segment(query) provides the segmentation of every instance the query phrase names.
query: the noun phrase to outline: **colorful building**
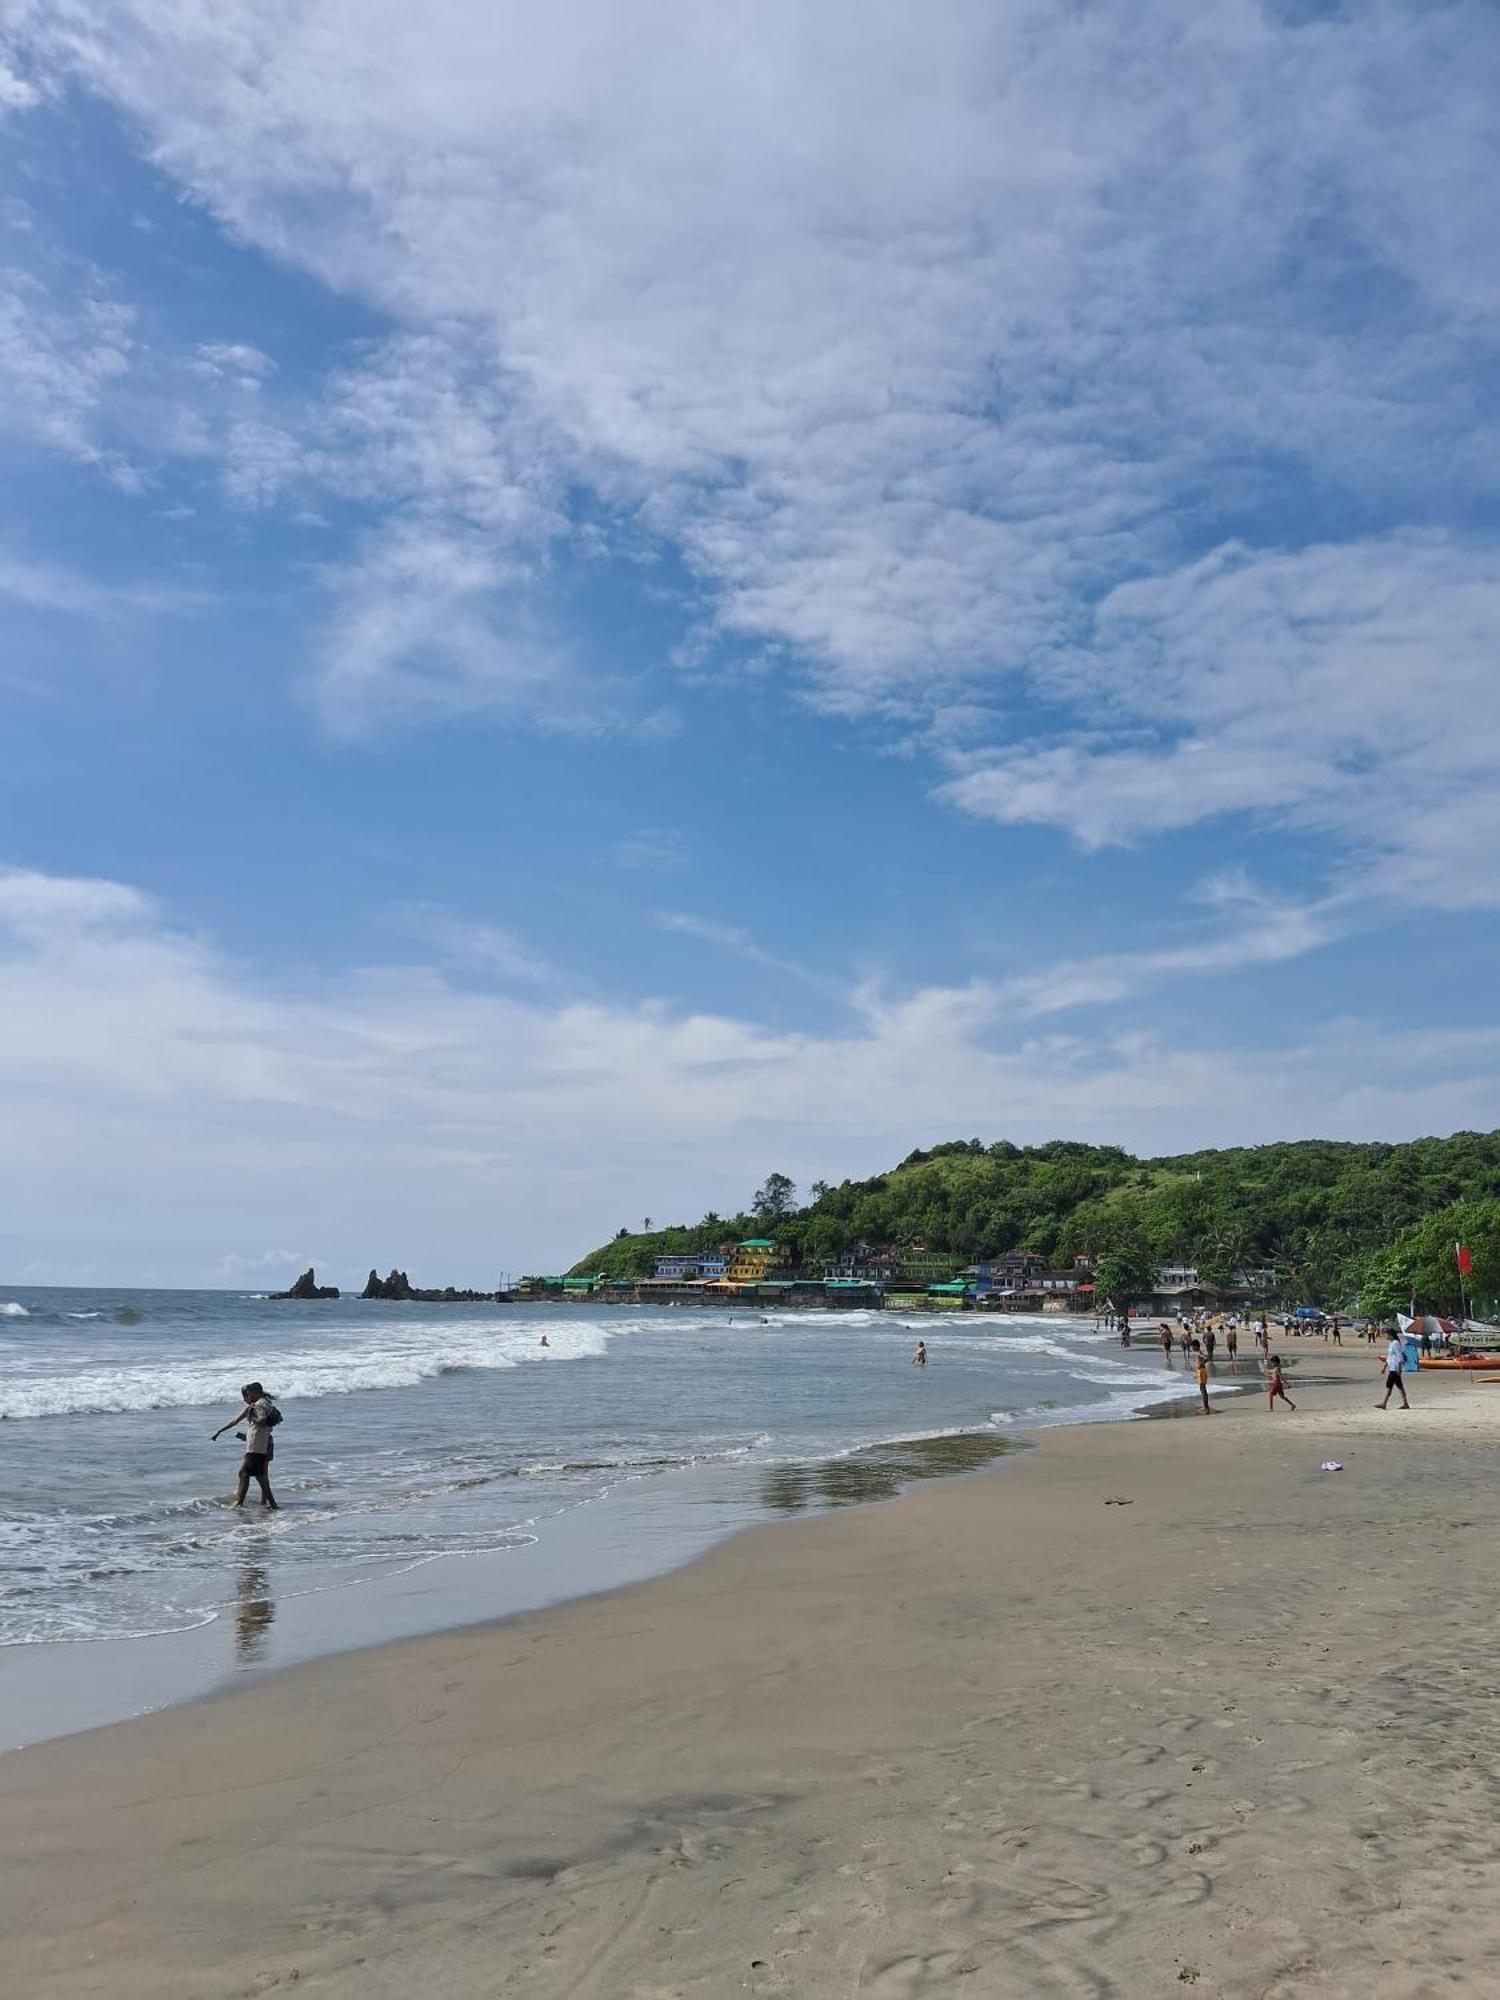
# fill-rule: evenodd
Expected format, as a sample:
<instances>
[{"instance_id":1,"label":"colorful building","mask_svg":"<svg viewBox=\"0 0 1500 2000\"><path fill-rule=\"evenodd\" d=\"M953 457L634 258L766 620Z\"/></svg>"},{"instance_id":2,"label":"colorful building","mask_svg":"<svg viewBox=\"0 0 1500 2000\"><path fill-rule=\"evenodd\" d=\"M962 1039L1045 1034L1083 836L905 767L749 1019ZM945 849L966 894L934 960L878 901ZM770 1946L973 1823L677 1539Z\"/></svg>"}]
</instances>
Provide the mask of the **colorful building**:
<instances>
[{"instance_id":1,"label":"colorful building","mask_svg":"<svg viewBox=\"0 0 1500 2000\"><path fill-rule=\"evenodd\" d=\"M700 1253L682 1253L660 1256L655 1261L655 1278L659 1280L680 1281L711 1280L721 1278L726 1274L727 1258L721 1251Z\"/></svg>"},{"instance_id":2,"label":"colorful building","mask_svg":"<svg viewBox=\"0 0 1500 2000\"><path fill-rule=\"evenodd\" d=\"M952 1280L958 1268L957 1258L951 1254L931 1253L917 1245L900 1255L896 1274L902 1284L924 1288L933 1284Z\"/></svg>"},{"instance_id":3,"label":"colorful building","mask_svg":"<svg viewBox=\"0 0 1500 2000\"><path fill-rule=\"evenodd\" d=\"M747 1239L736 1246L729 1256L723 1276L728 1284L751 1284L764 1282L776 1264L777 1243L771 1239Z\"/></svg>"}]
</instances>

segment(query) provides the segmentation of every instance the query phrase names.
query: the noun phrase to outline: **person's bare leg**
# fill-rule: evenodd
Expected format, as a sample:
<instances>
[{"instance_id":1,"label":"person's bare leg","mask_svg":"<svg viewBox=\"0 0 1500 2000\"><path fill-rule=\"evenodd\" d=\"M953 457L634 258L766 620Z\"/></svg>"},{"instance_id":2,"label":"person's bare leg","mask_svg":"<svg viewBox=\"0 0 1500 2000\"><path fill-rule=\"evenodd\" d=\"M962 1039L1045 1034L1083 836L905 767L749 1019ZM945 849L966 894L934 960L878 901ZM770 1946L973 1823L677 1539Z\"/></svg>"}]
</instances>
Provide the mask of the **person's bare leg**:
<instances>
[{"instance_id":1,"label":"person's bare leg","mask_svg":"<svg viewBox=\"0 0 1500 2000\"><path fill-rule=\"evenodd\" d=\"M264 1507L274 1510L278 1509L279 1503L274 1499L269 1480L268 1473L262 1472L256 1474L262 1497L262 1503Z\"/></svg>"},{"instance_id":2,"label":"person's bare leg","mask_svg":"<svg viewBox=\"0 0 1500 2000\"><path fill-rule=\"evenodd\" d=\"M234 1506L243 1507L246 1498L249 1480L249 1473L242 1468L238 1476Z\"/></svg>"}]
</instances>

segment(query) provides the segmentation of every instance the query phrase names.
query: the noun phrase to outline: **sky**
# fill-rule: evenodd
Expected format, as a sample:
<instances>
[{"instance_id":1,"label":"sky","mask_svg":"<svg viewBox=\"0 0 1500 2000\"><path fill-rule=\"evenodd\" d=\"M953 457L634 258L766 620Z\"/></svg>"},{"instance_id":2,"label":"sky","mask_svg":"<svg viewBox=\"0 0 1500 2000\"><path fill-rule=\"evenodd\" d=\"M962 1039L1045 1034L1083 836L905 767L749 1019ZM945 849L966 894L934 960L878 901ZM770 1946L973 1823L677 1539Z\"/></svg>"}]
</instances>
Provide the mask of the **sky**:
<instances>
[{"instance_id":1,"label":"sky","mask_svg":"<svg viewBox=\"0 0 1500 2000\"><path fill-rule=\"evenodd\" d=\"M436 1285L562 1267L623 1226L738 1210L768 1171L839 1181L944 1138L1087 1138L1149 1153L1304 1136L1393 1139L1500 1124L1500 698L1500 207L1500 13L1480 2L909 0L567 0L0 0L0 1282L268 1286L306 1266L343 1285L395 1263Z\"/></svg>"}]
</instances>

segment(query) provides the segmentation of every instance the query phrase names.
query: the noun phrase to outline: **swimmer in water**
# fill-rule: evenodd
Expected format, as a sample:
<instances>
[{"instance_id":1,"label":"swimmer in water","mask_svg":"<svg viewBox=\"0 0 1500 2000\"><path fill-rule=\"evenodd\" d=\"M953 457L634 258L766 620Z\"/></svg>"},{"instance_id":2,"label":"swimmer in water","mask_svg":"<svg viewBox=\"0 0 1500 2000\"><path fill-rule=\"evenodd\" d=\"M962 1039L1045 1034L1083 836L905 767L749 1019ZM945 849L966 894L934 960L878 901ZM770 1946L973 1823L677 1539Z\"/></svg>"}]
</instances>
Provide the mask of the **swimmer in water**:
<instances>
[{"instance_id":1,"label":"swimmer in water","mask_svg":"<svg viewBox=\"0 0 1500 2000\"><path fill-rule=\"evenodd\" d=\"M912 1357L912 1365L920 1367L926 1367L928 1358L925 1340L919 1340L915 1352Z\"/></svg>"},{"instance_id":2,"label":"swimmer in water","mask_svg":"<svg viewBox=\"0 0 1500 2000\"><path fill-rule=\"evenodd\" d=\"M545 1331L540 1339L539 1344L542 1348L550 1348L550 1341Z\"/></svg>"}]
</instances>

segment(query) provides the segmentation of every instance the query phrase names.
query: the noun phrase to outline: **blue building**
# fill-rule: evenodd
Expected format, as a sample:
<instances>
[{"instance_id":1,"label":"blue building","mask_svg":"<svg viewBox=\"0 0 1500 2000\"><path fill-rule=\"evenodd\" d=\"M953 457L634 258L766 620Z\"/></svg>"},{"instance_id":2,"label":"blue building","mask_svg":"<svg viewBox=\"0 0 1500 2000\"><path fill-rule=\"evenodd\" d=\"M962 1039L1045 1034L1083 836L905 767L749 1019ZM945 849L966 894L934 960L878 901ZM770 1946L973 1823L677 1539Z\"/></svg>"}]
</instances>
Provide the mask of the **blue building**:
<instances>
[{"instance_id":1,"label":"blue building","mask_svg":"<svg viewBox=\"0 0 1500 2000\"><path fill-rule=\"evenodd\" d=\"M654 1274L658 1280L680 1281L709 1280L723 1278L726 1268L726 1256L720 1252L705 1253L679 1253L657 1257Z\"/></svg>"}]
</instances>

